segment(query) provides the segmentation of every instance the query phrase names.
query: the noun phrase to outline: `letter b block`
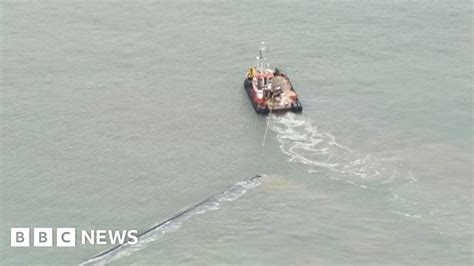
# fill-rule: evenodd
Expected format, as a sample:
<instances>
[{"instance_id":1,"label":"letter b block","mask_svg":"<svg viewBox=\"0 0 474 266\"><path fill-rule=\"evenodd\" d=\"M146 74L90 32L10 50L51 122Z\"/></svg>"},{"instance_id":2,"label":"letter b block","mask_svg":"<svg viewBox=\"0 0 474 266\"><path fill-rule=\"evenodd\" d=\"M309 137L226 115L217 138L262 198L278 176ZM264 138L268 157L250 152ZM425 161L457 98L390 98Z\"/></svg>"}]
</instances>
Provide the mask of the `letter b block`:
<instances>
[{"instance_id":1,"label":"letter b block","mask_svg":"<svg viewBox=\"0 0 474 266\"><path fill-rule=\"evenodd\" d=\"M11 247L27 247L30 245L29 234L29 228L11 228Z\"/></svg>"},{"instance_id":2,"label":"letter b block","mask_svg":"<svg viewBox=\"0 0 474 266\"><path fill-rule=\"evenodd\" d=\"M33 245L37 247L52 247L53 241L53 232L52 228L34 228L34 232L33 237L34 238Z\"/></svg>"}]
</instances>

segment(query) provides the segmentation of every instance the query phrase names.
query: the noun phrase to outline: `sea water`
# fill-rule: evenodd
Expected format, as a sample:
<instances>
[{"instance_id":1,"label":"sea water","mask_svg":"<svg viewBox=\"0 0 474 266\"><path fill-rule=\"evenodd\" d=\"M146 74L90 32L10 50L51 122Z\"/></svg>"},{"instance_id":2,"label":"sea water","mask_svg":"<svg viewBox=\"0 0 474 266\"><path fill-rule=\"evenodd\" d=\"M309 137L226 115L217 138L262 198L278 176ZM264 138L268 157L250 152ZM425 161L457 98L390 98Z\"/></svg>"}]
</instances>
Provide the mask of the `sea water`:
<instances>
[{"instance_id":1,"label":"sea water","mask_svg":"<svg viewBox=\"0 0 474 266\"><path fill-rule=\"evenodd\" d=\"M176 264L203 265L226 264L257 265L328 265L355 264L470 265L472 261L472 6L470 1L299 1L240 2L212 1L71 1L1 1L1 187L1 213L0 252L2 265L51 264L171 265ZM125 248L96 262L88 260L113 245L79 245L73 248L10 248L10 227L71 227L84 230L119 229L144 231L176 213L232 186L237 188L187 216L141 238L139 246ZM243 88L244 72L253 64L261 40L270 46L270 64L284 70L290 77L304 107L303 114L271 114L266 145L261 147L268 118L255 114ZM259 173L264 177L252 185L240 183Z\"/></svg>"}]
</instances>

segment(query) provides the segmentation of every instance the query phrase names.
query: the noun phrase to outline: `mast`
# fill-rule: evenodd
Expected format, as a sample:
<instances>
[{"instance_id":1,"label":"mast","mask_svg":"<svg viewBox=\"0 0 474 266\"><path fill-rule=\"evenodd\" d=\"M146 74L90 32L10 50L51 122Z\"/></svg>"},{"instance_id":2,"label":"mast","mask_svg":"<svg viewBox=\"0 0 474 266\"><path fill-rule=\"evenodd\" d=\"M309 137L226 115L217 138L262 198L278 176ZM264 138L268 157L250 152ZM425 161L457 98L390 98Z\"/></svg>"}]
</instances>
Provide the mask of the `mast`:
<instances>
[{"instance_id":1,"label":"mast","mask_svg":"<svg viewBox=\"0 0 474 266\"><path fill-rule=\"evenodd\" d=\"M269 68L269 64L267 61L267 57L269 49L268 46L266 46L265 42L261 42L261 44L257 58L257 69L260 73L264 73L267 68Z\"/></svg>"}]
</instances>

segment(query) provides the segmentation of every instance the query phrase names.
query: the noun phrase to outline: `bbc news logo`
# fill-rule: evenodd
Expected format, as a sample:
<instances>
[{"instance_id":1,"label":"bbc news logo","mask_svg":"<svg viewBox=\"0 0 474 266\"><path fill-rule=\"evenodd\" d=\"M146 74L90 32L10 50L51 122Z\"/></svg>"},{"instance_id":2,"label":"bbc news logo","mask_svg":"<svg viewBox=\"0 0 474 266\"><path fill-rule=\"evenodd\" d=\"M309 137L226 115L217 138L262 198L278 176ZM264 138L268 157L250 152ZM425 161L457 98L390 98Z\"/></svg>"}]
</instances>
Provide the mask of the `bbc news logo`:
<instances>
[{"instance_id":1,"label":"bbc news logo","mask_svg":"<svg viewBox=\"0 0 474 266\"><path fill-rule=\"evenodd\" d=\"M53 228L11 228L11 247L27 247L31 246L38 247L76 247L76 228L56 228L54 231ZM80 238L80 244L85 245L95 245L118 244L134 244L138 243L137 230L79 230Z\"/></svg>"}]
</instances>

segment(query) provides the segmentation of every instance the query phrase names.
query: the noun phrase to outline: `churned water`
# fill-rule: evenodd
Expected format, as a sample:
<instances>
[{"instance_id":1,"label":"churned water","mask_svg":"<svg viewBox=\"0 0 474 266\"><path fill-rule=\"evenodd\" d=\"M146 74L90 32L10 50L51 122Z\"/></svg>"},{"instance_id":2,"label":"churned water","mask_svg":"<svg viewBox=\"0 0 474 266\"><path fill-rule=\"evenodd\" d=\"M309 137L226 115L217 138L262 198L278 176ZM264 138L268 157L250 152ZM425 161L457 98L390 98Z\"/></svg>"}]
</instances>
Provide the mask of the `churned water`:
<instances>
[{"instance_id":1,"label":"churned water","mask_svg":"<svg viewBox=\"0 0 474 266\"><path fill-rule=\"evenodd\" d=\"M263 265L329 265L352 264L472 265L472 3L468 1L304 1L235 2L217 1L104 1L100 2L82 1L1 1L1 34L1 220L0 245L1 265L50 264L170 265L175 264L205 265L222 264ZM141 237L138 246L126 246L94 261L89 259L112 246L79 244L73 248L11 248L10 227L72 227L80 229L122 229L144 231L212 195L216 196L196 209ZM242 87L246 69L253 64L260 41L270 45L270 63L288 72L304 106L303 114L272 115L265 147L261 146L267 119L255 114ZM262 173L262 178L250 182L253 175Z\"/></svg>"}]
</instances>

